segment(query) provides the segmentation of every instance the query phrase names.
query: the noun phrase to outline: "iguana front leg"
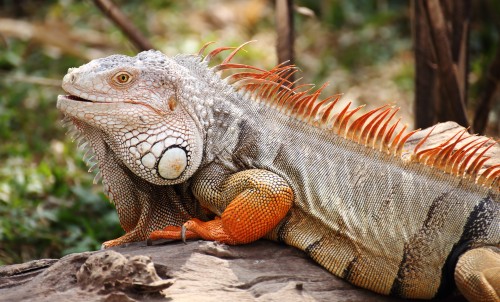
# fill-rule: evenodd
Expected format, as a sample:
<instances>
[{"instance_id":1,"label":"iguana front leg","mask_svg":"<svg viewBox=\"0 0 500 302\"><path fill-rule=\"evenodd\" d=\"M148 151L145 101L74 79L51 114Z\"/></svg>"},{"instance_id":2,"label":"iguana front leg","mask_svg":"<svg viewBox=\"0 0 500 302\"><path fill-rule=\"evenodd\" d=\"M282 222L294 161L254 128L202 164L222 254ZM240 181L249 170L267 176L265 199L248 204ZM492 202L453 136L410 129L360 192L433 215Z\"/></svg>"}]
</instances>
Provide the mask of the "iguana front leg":
<instances>
[{"instance_id":1,"label":"iguana front leg","mask_svg":"<svg viewBox=\"0 0 500 302\"><path fill-rule=\"evenodd\" d=\"M466 252L460 257L455 269L455 280L458 288L469 301L500 301L500 249L493 247L483 247L470 250Z\"/></svg>"},{"instance_id":2,"label":"iguana front leg","mask_svg":"<svg viewBox=\"0 0 500 302\"><path fill-rule=\"evenodd\" d=\"M204 173L195 180L193 188L194 193L198 196L201 204L221 216L213 220L206 222L196 219L190 219L183 225L187 229L186 238L202 238L206 240L211 240L233 245L249 243L262 237L272 229L285 217L293 202L294 195L292 190L283 178L270 171L258 169L252 169L239 172L223 178L213 173ZM150 239L181 239L181 228L168 227L163 230L154 232L150 235Z\"/></svg>"}]
</instances>

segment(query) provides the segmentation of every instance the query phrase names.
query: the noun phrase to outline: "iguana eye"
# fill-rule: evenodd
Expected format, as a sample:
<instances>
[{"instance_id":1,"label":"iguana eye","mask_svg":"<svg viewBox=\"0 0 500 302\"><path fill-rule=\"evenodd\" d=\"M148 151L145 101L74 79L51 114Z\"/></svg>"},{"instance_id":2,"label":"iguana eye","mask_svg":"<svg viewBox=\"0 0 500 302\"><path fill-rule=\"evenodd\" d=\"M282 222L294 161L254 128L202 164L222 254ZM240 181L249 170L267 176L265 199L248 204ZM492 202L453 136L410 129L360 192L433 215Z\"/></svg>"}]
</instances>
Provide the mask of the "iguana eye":
<instances>
[{"instance_id":1,"label":"iguana eye","mask_svg":"<svg viewBox=\"0 0 500 302\"><path fill-rule=\"evenodd\" d=\"M123 72L117 72L119 73L115 74L114 79L115 83L122 85L129 83L132 79L132 75L127 72L121 71Z\"/></svg>"}]
</instances>

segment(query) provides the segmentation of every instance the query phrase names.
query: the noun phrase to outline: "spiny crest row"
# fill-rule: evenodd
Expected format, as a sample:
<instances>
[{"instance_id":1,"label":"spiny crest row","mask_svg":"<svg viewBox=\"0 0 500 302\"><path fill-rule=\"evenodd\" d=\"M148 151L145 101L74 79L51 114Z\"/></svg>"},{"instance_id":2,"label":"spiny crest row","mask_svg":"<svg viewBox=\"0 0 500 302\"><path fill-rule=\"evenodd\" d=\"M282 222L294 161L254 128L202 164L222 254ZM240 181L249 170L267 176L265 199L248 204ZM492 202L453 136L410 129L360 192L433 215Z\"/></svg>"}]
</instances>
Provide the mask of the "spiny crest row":
<instances>
[{"instance_id":1,"label":"spiny crest row","mask_svg":"<svg viewBox=\"0 0 500 302\"><path fill-rule=\"evenodd\" d=\"M68 129L66 133L71 139L74 143L76 140L77 148L79 149L84 153L83 160L89 168L88 173L95 173L93 181L94 184L98 184L102 180L102 176L98 161L97 160L94 151L90 145L89 141L85 137L77 128L71 118L65 116L61 122L64 128Z\"/></svg>"},{"instance_id":2,"label":"spiny crest row","mask_svg":"<svg viewBox=\"0 0 500 302\"><path fill-rule=\"evenodd\" d=\"M217 48L204 57L204 61L209 61L218 54L227 50L233 50L231 54L218 65L214 67L215 71L225 71L230 70L235 72L227 77L228 81L237 89L248 93L253 100L265 103L271 107L283 113L314 126L327 129L349 140L395 156L401 156L405 142L419 129L406 133L407 125L402 126L396 131L402 119L394 117L399 109L389 105L385 105L367 112L358 117L353 116L365 105L356 107L351 109L351 102L339 110L334 110L341 95L333 95L322 100L318 99L326 84L315 90L313 85L307 84L297 85L300 79L293 82L288 79L299 70L294 66L283 63L270 70L261 69L250 65L240 64L230 62L237 52L251 41L245 43L238 47L223 47ZM410 156L412 160L441 170L447 173L472 180L480 185L500 191L500 164L492 165L486 168L484 165L489 158L485 155L486 151L496 144L492 139L479 136L464 136L468 129L461 131L438 146L418 151L432 132L433 128L415 147ZM204 52L211 42L204 45L199 52L200 58Z\"/></svg>"}]
</instances>

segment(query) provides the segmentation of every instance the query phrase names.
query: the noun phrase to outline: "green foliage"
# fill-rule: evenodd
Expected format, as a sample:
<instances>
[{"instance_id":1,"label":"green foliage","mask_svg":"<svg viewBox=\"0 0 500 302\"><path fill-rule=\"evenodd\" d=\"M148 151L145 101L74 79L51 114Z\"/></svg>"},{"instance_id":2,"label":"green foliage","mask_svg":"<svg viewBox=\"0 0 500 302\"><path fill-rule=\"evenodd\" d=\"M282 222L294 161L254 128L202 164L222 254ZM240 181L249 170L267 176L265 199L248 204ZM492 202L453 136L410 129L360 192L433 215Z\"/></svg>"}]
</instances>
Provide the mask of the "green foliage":
<instances>
[{"instance_id":1,"label":"green foliage","mask_svg":"<svg viewBox=\"0 0 500 302\"><path fill-rule=\"evenodd\" d=\"M415 74L413 66L407 65L405 66L399 70L399 72L394 75L392 79L400 89L412 92L414 89L414 80Z\"/></svg>"},{"instance_id":2,"label":"green foliage","mask_svg":"<svg viewBox=\"0 0 500 302\"><path fill-rule=\"evenodd\" d=\"M303 0L297 2L314 10L320 20L335 36L330 37L325 43L329 43L335 50L335 58L340 66L350 69L373 64L383 64L403 50L409 49L411 44L410 25L408 18L409 8L407 2L397 1L383 1L371 0L349 1L335 0L325 1Z\"/></svg>"},{"instance_id":3,"label":"green foliage","mask_svg":"<svg viewBox=\"0 0 500 302\"><path fill-rule=\"evenodd\" d=\"M470 88L471 103L475 103L481 96L484 89L485 83L489 77L485 68L493 61L496 53L500 45L500 25L497 20L497 17L500 13L500 2L492 0L487 0L479 3L476 8L476 14L486 15L480 22L474 23L470 36L470 68L472 76L470 78L471 83ZM492 104L498 108L500 113L500 101Z\"/></svg>"},{"instance_id":4,"label":"green foliage","mask_svg":"<svg viewBox=\"0 0 500 302\"><path fill-rule=\"evenodd\" d=\"M70 252L98 249L102 241L118 236L122 233L113 207L100 192L99 186L92 186L92 175L88 174L79 154L74 152L76 146L63 135L65 131L58 122L61 118L55 107L56 96L61 92L60 88L36 85L16 80L28 77L44 78L61 77L69 67L82 64L83 60L65 56L56 61L45 52L31 48L28 44L15 40L9 40L7 49L0 51L0 67L5 75L0 83L1 98L0 107L0 264L14 263L42 257L59 257Z\"/></svg>"}]
</instances>

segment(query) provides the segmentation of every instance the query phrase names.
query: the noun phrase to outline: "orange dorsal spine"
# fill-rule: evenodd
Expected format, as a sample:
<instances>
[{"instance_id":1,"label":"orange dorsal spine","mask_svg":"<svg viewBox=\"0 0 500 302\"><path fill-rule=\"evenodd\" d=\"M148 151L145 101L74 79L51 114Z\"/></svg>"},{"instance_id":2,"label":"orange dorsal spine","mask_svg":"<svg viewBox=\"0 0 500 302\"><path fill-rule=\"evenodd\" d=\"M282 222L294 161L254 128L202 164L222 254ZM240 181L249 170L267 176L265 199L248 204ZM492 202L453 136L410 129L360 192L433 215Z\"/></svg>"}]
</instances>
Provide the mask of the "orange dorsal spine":
<instances>
[{"instance_id":1,"label":"orange dorsal spine","mask_svg":"<svg viewBox=\"0 0 500 302\"><path fill-rule=\"evenodd\" d=\"M238 47L222 47L214 49L207 56L203 57L204 52L211 42L204 45L198 54L201 59L208 62L215 56L226 50L234 50L220 64L213 67L214 71L235 71L227 77L228 81L235 89L249 94L254 101L263 103L291 117L316 127L322 128L344 138L385 153L400 157L405 143L409 138L420 130L414 130L404 134L408 125L400 126L400 120L395 117L399 109L393 106L385 105L371 110L358 117L354 116L364 105L351 109L351 102L341 109L336 109L341 95L330 96L322 100L318 97L328 84L324 84L314 91L314 85L305 84L297 85L298 80L292 82L288 79L299 70L294 66L283 62L270 70L266 70L248 65L230 62L239 51L250 41ZM485 164L491 158L484 154L497 143L488 138L477 136L464 136L468 129L459 131L446 141L434 147L420 150L434 129L433 127L420 141L410 153L410 160L435 168L452 175L473 180L478 184L500 192L500 163L485 168Z\"/></svg>"}]
</instances>

